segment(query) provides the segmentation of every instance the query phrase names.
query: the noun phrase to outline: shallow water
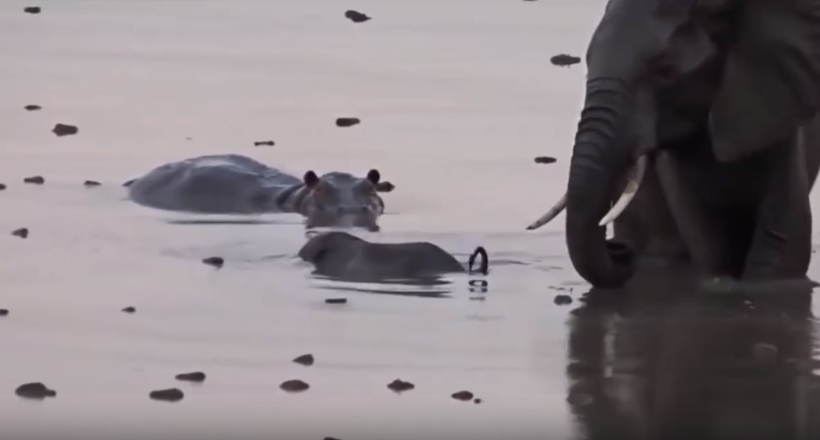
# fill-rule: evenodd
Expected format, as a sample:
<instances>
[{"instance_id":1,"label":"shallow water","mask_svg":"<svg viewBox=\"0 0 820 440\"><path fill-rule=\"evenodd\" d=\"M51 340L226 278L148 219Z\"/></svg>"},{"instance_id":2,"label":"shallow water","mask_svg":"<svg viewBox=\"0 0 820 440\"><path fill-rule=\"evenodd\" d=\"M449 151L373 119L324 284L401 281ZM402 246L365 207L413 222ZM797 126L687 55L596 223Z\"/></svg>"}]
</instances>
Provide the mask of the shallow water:
<instances>
[{"instance_id":1,"label":"shallow water","mask_svg":"<svg viewBox=\"0 0 820 440\"><path fill-rule=\"evenodd\" d=\"M558 53L582 54L604 3L597 1L391 2L285 1L54 1L40 1L42 15L22 14L23 1L0 1L0 181L10 186L0 194L0 231L29 227L29 239L0 235L0 306L12 312L0 320L0 431L3 439L61 437L93 439L125 434L133 439L218 438L497 438L513 432L517 438L620 438L650 436L652 432L710 432L713 438L763 437L771 428L794 438L818 438L807 360L812 356L814 321L807 303L664 301L639 296L629 301L579 301L588 288L570 266L562 238L563 218L535 233L523 229L561 194L584 80L584 67L555 68L548 59ZM347 284L310 277L311 268L293 258L306 237L299 216L275 215L233 221L150 210L127 202L121 183L167 161L218 152L244 154L300 176L306 169L362 173L375 166L393 184L379 234L361 234L373 241L430 240L464 259L479 244L491 251L487 293L471 293L466 276L447 277L448 285L408 287ZM13 391L20 383L42 381L59 393L43 403L20 400ZM777 364L748 363L753 346L762 341L778 346ZM148 400L149 391L177 386L187 395L174 405ZM284 394L278 383L295 377L311 383L311 389L301 394ZM209 374L204 385L175 382L174 374L197 370ZM415 390L396 396L385 385L398 377L415 383ZM58 138L49 131L58 122L79 125L79 135ZM372 15L370 22L355 25L342 16L350 8ZM483 403L455 402L449 394L467 388ZM333 122L339 116L361 117L362 125L340 130ZM217 254L227 261L220 271L204 265L199 260ZM290 359L309 352L317 358L312 368L293 364ZM627 359L628 371L596 368L612 359ZM570 293L576 301L567 308L552 303L557 293ZM731 381L701 365L735 367ZM23 177L38 174L47 178L44 186L22 185ZM535 165L532 157L547 154L559 158L555 165ZM348 297L346 305L325 305L327 297ZM253 141L275 139L276 147L253 147ZM99 188L83 188L86 178L104 182ZM41 112L24 112L26 104L43 105ZM663 374L647 374L647 365L658 365ZM133 316L118 311L125 306L137 307ZM664 290L648 283L639 292Z\"/></svg>"}]
</instances>

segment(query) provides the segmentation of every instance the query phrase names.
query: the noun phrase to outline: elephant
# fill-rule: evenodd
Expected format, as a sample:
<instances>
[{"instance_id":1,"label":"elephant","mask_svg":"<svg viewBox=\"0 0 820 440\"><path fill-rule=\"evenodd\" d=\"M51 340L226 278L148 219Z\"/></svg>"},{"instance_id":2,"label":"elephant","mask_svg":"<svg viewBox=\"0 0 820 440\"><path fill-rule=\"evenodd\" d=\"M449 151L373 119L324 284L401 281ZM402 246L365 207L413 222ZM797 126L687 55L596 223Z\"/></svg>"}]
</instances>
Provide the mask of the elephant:
<instances>
[{"instance_id":1,"label":"elephant","mask_svg":"<svg viewBox=\"0 0 820 440\"><path fill-rule=\"evenodd\" d=\"M392 280L408 280L432 277L448 273L472 273L475 260L478 256L483 257L477 272L487 275L489 262L486 250L480 246L475 249L466 266L449 253L438 246L428 242L390 243L373 243L343 231L329 231L312 235L298 253L299 258L314 265L318 274L348 281L367 282L376 282Z\"/></svg>"},{"instance_id":2,"label":"elephant","mask_svg":"<svg viewBox=\"0 0 820 440\"><path fill-rule=\"evenodd\" d=\"M749 282L805 279L811 257L811 215L809 197L820 167L820 0L609 0L589 43L585 59L588 68L584 103L576 131L566 192L554 207L527 228L538 229L566 209L566 244L575 272L596 288L616 288L624 285L647 261L694 266L705 277ZM608 240L606 226L613 223L614 236Z\"/></svg>"}]
</instances>

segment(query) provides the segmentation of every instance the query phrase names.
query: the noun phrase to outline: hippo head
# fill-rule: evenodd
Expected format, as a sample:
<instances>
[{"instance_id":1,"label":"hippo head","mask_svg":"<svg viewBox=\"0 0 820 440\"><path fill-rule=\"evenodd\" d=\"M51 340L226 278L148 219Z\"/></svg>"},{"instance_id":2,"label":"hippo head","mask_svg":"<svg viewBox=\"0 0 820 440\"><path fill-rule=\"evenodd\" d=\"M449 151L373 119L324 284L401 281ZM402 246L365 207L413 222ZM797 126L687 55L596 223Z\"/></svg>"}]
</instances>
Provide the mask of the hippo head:
<instances>
[{"instance_id":1,"label":"hippo head","mask_svg":"<svg viewBox=\"0 0 820 440\"><path fill-rule=\"evenodd\" d=\"M380 172L372 168L363 179L346 173L329 173L320 177L312 170L305 173L303 180L305 185L309 192L304 201L304 213L308 219L306 223L309 228L316 227L361 227L373 231L378 230L377 219L384 211L384 204L379 194Z\"/></svg>"}]
</instances>

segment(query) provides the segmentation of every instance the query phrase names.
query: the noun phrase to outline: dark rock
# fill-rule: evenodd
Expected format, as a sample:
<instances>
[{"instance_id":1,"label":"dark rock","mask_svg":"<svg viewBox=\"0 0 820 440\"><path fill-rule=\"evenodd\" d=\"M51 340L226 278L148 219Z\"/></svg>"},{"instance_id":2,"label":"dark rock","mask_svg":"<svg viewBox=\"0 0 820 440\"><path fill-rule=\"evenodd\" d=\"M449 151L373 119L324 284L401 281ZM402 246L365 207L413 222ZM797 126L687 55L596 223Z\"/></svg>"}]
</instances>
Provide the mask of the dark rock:
<instances>
[{"instance_id":1,"label":"dark rock","mask_svg":"<svg viewBox=\"0 0 820 440\"><path fill-rule=\"evenodd\" d=\"M554 303L559 306L568 305L572 303L573 302L572 298L568 295L556 295L554 299Z\"/></svg>"},{"instance_id":2,"label":"dark rock","mask_svg":"<svg viewBox=\"0 0 820 440\"><path fill-rule=\"evenodd\" d=\"M337 127L350 127L358 124L361 122L359 118L347 117L343 117L341 118L337 118L336 123Z\"/></svg>"},{"instance_id":3,"label":"dark rock","mask_svg":"<svg viewBox=\"0 0 820 440\"><path fill-rule=\"evenodd\" d=\"M353 10L347 10L345 13L345 17L349 19L355 23L359 23L366 22L372 18L363 13Z\"/></svg>"},{"instance_id":4,"label":"dark rock","mask_svg":"<svg viewBox=\"0 0 820 440\"><path fill-rule=\"evenodd\" d=\"M466 391L460 391L452 394L451 397L454 399L464 401L469 401L473 399L474 395L469 391L464 390Z\"/></svg>"},{"instance_id":5,"label":"dark rock","mask_svg":"<svg viewBox=\"0 0 820 440\"><path fill-rule=\"evenodd\" d=\"M549 164L557 162L557 159L552 157L546 156L539 156L534 159L534 163L541 164Z\"/></svg>"},{"instance_id":6,"label":"dark rock","mask_svg":"<svg viewBox=\"0 0 820 440\"><path fill-rule=\"evenodd\" d=\"M71 125L58 123L52 130L53 133L59 137L71 135L74 135L78 133L78 127Z\"/></svg>"},{"instance_id":7,"label":"dark rock","mask_svg":"<svg viewBox=\"0 0 820 440\"><path fill-rule=\"evenodd\" d=\"M191 382L196 382L200 383L205 381L207 375L203 372L198 371L196 372L184 373L176 375L175 377L177 380Z\"/></svg>"},{"instance_id":8,"label":"dark rock","mask_svg":"<svg viewBox=\"0 0 820 440\"><path fill-rule=\"evenodd\" d=\"M9 314L9 310L7 309L0 309L0 316L8 316Z\"/></svg>"},{"instance_id":9,"label":"dark rock","mask_svg":"<svg viewBox=\"0 0 820 440\"><path fill-rule=\"evenodd\" d=\"M42 108L41 106L37 105L27 105L23 107L25 108L24 109L28 111L34 111L41 110Z\"/></svg>"},{"instance_id":10,"label":"dark rock","mask_svg":"<svg viewBox=\"0 0 820 440\"><path fill-rule=\"evenodd\" d=\"M3 190L7 189L7 185L0 183L0 190Z\"/></svg>"},{"instance_id":11,"label":"dark rock","mask_svg":"<svg viewBox=\"0 0 820 440\"><path fill-rule=\"evenodd\" d=\"M311 366L314 364L315 360L312 354L307 354L296 357L293 361L293 362L306 366Z\"/></svg>"},{"instance_id":12,"label":"dark rock","mask_svg":"<svg viewBox=\"0 0 820 440\"><path fill-rule=\"evenodd\" d=\"M122 184L123 187L129 187L138 179L134 178L136 179L131 179L127 181Z\"/></svg>"},{"instance_id":13,"label":"dark rock","mask_svg":"<svg viewBox=\"0 0 820 440\"><path fill-rule=\"evenodd\" d=\"M165 401L172 402L176 402L182 400L185 394L180 390L176 388L171 389L158 390L150 392L149 397L153 400Z\"/></svg>"},{"instance_id":14,"label":"dark rock","mask_svg":"<svg viewBox=\"0 0 820 440\"><path fill-rule=\"evenodd\" d=\"M224 264L224 259L221 257L209 257L202 260L203 263L209 265L219 268L221 268Z\"/></svg>"},{"instance_id":15,"label":"dark rock","mask_svg":"<svg viewBox=\"0 0 820 440\"><path fill-rule=\"evenodd\" d=\"M409 382L400 379L396 379L387 385L389 389L397 393L400 393L406 391L413 390L415 387L415 385Z\"/></svg>"},{"instance_id":16,"label":"dark rock","mask_svg":"<svg viewBox=\"0 0 820 440\"><path fill-rule=\"evenodd\" d=\"M275 145L274 141L270 140L266 141L258 141L254 142L254 145L257 146L273 146Z\"/></svg>"},{"instance_id":17,"label":"dark rock","mask_svg":"<svg viewBox=\"0 0 820 440\"><path fill-rule=\"evenodd\" d=\"M482 399L478 398L476 398L472 401L476 404L480 404L482 403ZM533 1L535 0L531 0L529 1Z\"/></svg>"},{"instance_id":18,"label":"dark rock","mask_svg":"<svg viewBox=\"0 0 820 440\"><path fill-rule=\"evenodd\" d=\"M13 231L12 231L11 235L19 237L24 239L28 237L30 231L26 228L20 228Z\"/></svg>"},{"instance_id":19,"label":"dark rock","mask_svg":"<svg viewBox=\"0 0 820 440\"><path fill-rule=\"evenodd\" d=\"M385 193L393 191L395 187L392 183L388 181L383 181L385 182L380 182L376 184L376 188L377 192L385 192Z\"/></svg>"},{"instance_id":20,"label":"dark rock","mask_svg":"<svg viewBox=\"0 0 820 440\"><path fill-rule=\"evenodd\" d=\"M130 307L126 307L120 310L123 312L128 313L135 313L136 311L137 310L133 307L129 306Z\"/></svg>"},{"instance_id":21,"label":"dark rock","mask_svg":"<svg viewBox=\"0 0 820 440\"><path fill-rule=\"evenodd\" d=\"M309 384L303 381L299 380L288 380L280 384L280 389L281 389L287 392L301 392L309 389Z\"/></svg>"},{"instance_id":22,"label":"dark rock","mask_svg":"<svg viewBox=\"0 0 820 440\"><path fill-rule=\"evenodd\" d=\"M42 383L37 382L35 383L28 383L21 385L15 390L15 394L20 397L32 399L37 399L41 400L47 397L56 397L57 392L48 388Z\"/></svg>"},{"instance_id":23,"label":"dark rock","mask_svg":"<svg viewBox=\"0 0 820 440\"><path fill-rule=\"evenodd\" d=\"M25 7L24 10L25 13L34 14L38 14L41 12L41 8L36 6L32 6L30 7Z\"/></svg>"},{"instance_id":24,"label":"dark rock","mask_svg":"<svg viewBox=\"0 0 820 440\"><path fill-rule=\"evenodd\" d=\"M46 182L45 181L44 177L40 176L31 176L23 179L23 182L29 184L43 184Z\"/></svg>"},{"instance_id":25,"label":"dark rock","mask_svg":"<svg viewBox=\"0 0 820 440\"><path fill-rule=\"evenodd\" d=\"M560 55L553 56L550 60L553 65L560 66L570 66L581 62L581 58L567 54L558 54Z\"/></svg>"},{"instance_id":26,"label":"dark rock","mask_svg":"<svg viewBox=\"0 0 820 440\"><path fill-rule=\"evenodd\" d=\"M344 298L327 298L329 299L325 299L325 303L330 304L346 304L348 299Z\"/></svg>"},{"instance_id":27,"label":"dark rock","mask_svg":"<svg viewBox=\"0 0 820 440\"><path fill-rule=\"evenodd\" d=\"M92 180L87 180L84 182L84 186L89 187L93 187L100 186L101 184L100 182Z\"/></svg>"}]
</instances>

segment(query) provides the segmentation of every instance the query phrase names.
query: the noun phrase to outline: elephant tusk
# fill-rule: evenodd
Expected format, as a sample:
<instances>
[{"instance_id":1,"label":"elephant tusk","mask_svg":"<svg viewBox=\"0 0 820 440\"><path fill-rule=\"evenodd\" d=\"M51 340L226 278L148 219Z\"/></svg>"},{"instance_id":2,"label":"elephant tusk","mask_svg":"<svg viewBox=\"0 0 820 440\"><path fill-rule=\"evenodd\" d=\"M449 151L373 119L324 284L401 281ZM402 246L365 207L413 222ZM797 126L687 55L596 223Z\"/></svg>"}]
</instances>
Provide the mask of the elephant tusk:
<instances>
[{"instance_id":1,"label":"elephant tusk","mask_svg":"<svg viewBox=\"0 0 820 440\"><path fill-rule=\"evenodd\" d=\"M625 188L619 199L606 215L599 221L599 226L606 226L615 220L628 206L636 194L643 179L647 164L647 158L644 156L640 156L636 165L630 169L628 173L629 177Z\"/></svg>"},{"instance_id":2,"label":"elephant tusk","mask_svg":"<svg viewBox=\"0 0 820 440\"><path fill-rule=\"evenodd\" d=\"M546 213L537 220L528 226L526 230L533 230L541 227L549 222L553 219L565 209L567 205L567 194L565 193L555 205Z\"/></svg>"}]
</instances>

